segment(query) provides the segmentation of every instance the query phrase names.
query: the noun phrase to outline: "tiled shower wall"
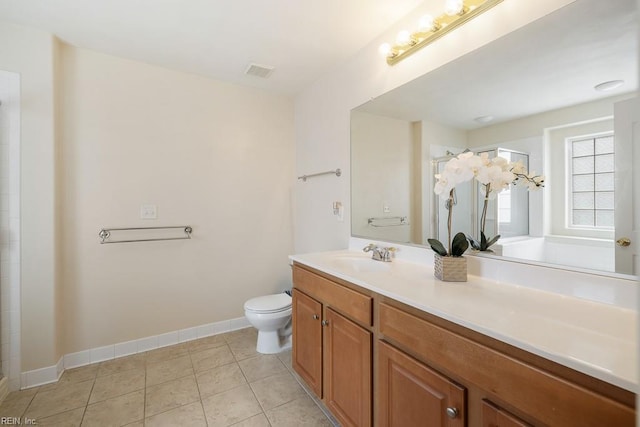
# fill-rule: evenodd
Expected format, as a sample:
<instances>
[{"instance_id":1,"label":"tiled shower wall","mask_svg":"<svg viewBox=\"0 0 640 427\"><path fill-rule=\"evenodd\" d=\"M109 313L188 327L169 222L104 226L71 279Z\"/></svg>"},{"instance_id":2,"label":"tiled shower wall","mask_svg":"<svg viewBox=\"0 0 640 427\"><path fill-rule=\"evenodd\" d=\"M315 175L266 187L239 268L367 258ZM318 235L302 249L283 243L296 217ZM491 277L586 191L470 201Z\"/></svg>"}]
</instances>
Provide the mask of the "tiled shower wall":
<instances>
[{"instance_id":1,"label":"tiled shower wall","mask_svg":"<svg viewBox=\"0 0 640 427\"><path fill-rule=\"evenodd\" d=\"M0 349L1 361L0 372L9 379L9 390L20 389L20 232L20 76L16 73L0 71L0 265Z\"/></svg>"}]
</instances>

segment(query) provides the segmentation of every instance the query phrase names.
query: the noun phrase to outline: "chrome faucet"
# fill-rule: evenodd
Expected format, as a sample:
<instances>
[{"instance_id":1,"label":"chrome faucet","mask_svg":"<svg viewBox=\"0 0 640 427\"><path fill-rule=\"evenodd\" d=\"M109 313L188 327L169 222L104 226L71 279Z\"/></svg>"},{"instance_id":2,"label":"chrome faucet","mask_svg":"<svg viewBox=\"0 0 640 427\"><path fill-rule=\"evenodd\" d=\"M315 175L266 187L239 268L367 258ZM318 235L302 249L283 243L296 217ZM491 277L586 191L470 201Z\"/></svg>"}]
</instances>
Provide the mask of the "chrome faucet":
<instances>
[{"instance_id":1,"label":"chrome faucet","mask_svg":"<svg viewBox=\"0 0 640 427\"><path fill-rule=\"evenodd\" d=\"M372 259L377 261L390 262L392 261L392 255L394 251L395 253L396 248L392 247L381 248L371 242L370 244L363 248L363 252L372 252Z\"/></svg>"}]
</instances>

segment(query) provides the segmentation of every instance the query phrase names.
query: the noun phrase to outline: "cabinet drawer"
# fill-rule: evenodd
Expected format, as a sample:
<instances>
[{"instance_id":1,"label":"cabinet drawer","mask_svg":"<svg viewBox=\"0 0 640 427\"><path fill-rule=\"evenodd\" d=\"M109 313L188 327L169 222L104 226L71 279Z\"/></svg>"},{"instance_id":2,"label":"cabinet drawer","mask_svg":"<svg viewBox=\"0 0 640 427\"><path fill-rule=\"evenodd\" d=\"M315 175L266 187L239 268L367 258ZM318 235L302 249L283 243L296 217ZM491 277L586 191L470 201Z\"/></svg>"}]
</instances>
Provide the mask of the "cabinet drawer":
<instances>
[{"instance_id":1,"label":"cabinet drawer","mask_svg":"<svg viewBox=\"0 0 640 427\"><path fill-rule=\"evenodd\" d=\"M499 400L508 404L546 425L586 427L591 426L634 426L635 416L634 409L600 395L464 337L458 335L425 320L388 305L381 303L379 312L380 322L380 333L414 352L418 357L433 367L445 370L474 384L490 393Z\"/></svg>"},{"instance_id":2,"label":"cabinet drawer","mask_svg":"<svg viewBox=\"0 0 640 427\"><path fill-rule=\"evenodd\" d=\"M295 287L322 302L322 303L339 311L356 321L368 326L372 326L372 298L338 284L330 280L294 265L293 272L293 282Z\"/></svg>"}]
</instances>

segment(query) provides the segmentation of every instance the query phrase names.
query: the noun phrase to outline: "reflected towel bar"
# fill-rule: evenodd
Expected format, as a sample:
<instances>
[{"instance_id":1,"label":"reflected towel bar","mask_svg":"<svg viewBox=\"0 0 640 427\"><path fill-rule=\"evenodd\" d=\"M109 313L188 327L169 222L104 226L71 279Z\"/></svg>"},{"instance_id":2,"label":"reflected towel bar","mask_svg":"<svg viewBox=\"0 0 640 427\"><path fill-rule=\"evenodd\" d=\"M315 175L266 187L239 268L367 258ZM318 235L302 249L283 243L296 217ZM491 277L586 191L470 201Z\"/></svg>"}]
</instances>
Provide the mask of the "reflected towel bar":
<instances>
[{"instance_id":1,"label":"reflected towel bar","mask_svg":"<svg viewBox=\"0 0 640 427\"><path fill-rule=\"evenodd\" d=\"M339 169L329 171L306 175L299 176L297 179L301 179L304 183L309 178L323 175L334 174L338 177L342 176L341 175L341 169L337 168Z\"/></svg>"},{"instance_id":2,"label":"reflected towel bar","mask_svg":"<svg viewBox=\"0 0 640 427\"><path fill-rule=\"evenodd\" d=\"M190 226L165 226L161 227L142 227L120 228L104 228L100 230L99 235L101 244L118 243L140 242L147 241L177 240L191 239L192 227ZM117 240L112 241L108 241L112 231L121 231L144 230L158 230L161 229L182 229L186 236L178 237L152 238L146 239Z\"/></svg>"},{"instance_id":3,"label":"reflected towel bar","mask_svg":"<svg viewBox=\"0 0 640 427\"><path fill-rule=\"evenodd\" d=\"M408 221L406 216L398 216L396 217L374 217L368 218L367 222L369 226L374 227L387 227L398 226L409 225ZM393 223L383 223L386 221L396 221ZM375 222L384 222L381 224L375 224Z\"/></svg>"}]
</instances>

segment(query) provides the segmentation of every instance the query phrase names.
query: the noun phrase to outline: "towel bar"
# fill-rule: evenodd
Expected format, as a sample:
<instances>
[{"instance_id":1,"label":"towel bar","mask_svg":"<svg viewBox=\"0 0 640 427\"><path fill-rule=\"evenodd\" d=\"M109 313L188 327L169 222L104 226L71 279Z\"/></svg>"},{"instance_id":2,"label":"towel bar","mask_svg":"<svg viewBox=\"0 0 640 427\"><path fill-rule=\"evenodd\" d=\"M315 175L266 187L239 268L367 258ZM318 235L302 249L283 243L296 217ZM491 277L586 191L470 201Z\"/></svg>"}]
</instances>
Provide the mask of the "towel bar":
<instances>
[{"instance_id":1,"label":"towel bar","mask_svg":"<svg viewBox=\"0 0 640 427\"><path fill-rule=\"evenodd\" d=\"M100 230L99 235L101 244L116 243L123 243L136 242L151 241L174 240L178 240L191 239L192 227L190 226L164 226L160 227L140 227L118 228L104 228ZM182 229L186 235L179 237L170 237L150 238L140 239L118 240L109 241L112 231L122 231L145 230L159 230L162 229L164 230L169 229Z\"/></svg>"}]
</instances>

